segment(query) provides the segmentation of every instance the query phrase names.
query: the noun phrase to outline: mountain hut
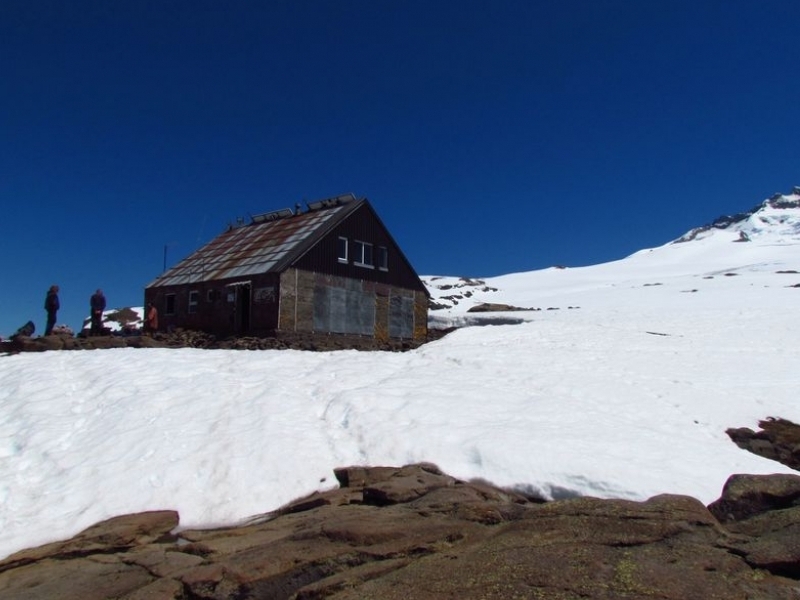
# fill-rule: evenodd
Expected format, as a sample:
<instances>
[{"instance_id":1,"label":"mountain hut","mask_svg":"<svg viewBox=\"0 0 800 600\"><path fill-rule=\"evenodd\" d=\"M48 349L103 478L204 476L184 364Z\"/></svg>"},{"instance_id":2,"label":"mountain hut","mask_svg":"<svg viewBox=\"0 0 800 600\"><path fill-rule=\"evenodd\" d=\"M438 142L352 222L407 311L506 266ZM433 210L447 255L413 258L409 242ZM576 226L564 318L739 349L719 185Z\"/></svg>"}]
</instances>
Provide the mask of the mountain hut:
<instances>
[{"instance_id":1,"label":"mountain hut","mask_svg":"<svg viewBox=\"0 0 800 600\"><path fill-rule=\"evenodd\" d=\"M379 340L400 339L422 340L427 336L427 311L429 294L415 271L366 198L349 194L309 203L306 208L285 209L250 217L250 223L236 224L159 276L145 287L145 305L152 302L159 312L159 324L162 329L182 328L207 332L218 336L267 335L295 332L318 334L348 334L373 337Z\"/></svg>"}]
</instances>

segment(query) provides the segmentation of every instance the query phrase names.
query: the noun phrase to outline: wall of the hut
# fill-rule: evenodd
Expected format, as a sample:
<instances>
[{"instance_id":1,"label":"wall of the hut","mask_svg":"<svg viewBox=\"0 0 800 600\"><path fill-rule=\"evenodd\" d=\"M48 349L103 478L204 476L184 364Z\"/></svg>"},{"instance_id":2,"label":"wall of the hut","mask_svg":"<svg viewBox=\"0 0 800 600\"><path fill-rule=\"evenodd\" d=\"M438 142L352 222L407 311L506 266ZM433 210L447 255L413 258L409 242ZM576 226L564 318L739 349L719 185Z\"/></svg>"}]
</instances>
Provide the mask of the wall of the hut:
<instances>
[{"instance_id":1,"label":"wall of the hut","mask_svg":"<svg viewBox=\"0 0 800 600\"><path fill-rule=\"evenodd\" d=\"M168 331L178 328L203 331L224 337L236 335L264 335L273 332L277 328L279 297L279 278L271 273L246 280L213 281L145 289L145 306L152 301L159 313L159 330Z\"/></svg>"},{"instance_id":2,"label":"wall of the hut","mask_svg":"<svg viewBox=\"0 0 800 600\"><path fill-rule=\"evenodd\" d=\"M404 289L381 283L295 269L289 269L280 276L280 313L277 328L282 331L353 334L374 337L381 340L394 339L424 339L427 334L427 297L424 292Z\"/></svg>"},{"instance_id":3,"label":"wall of the hut","mask_svg":"<svg viewBox=\"0 0 800 600\"><path fill-rule=\"evenodd\" d=\"M365 203L354 213L350 215L311 247L305 254L292 264L292 268L319 273L325 273L358 280L364 279L386 284L401 289L425 291L425 287L398 246L372 208ZM365 243L371 247L371 264L360 264L357 249L359 243ZM343 240L347 245L347 259L343 260L339 251L339 245ZM380 254L384 254L385 264L381 264Z\"/></svg>"}]
</instances>

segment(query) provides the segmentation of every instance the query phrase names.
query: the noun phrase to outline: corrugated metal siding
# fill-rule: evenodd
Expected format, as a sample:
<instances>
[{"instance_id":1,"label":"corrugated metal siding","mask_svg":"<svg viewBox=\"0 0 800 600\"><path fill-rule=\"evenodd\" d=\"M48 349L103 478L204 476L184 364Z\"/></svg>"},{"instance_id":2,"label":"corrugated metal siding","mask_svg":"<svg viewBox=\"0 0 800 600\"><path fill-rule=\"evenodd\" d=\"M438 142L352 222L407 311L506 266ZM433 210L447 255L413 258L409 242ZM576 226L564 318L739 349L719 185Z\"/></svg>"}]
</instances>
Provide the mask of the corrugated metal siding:
<instances>
[{"instance_id":1,"label":"corrugated metal siding","mask_svg":"<svg viewBox=\"0 0 800 600\"><path fill-rule=\"evenodd\" d=\"M373 336L375 331L375 316L376 310L375 293L360 281L347 278L331 278L317 275L313 292L313 331L354 334Z\"/></svg>"},{"instance_id":2,"label":"corrugated metal siding","mask_svg":"<svg viewBox=\"0 0 800 600\"><path fill-rule=\"evenodd\" d=\"M390 338L412 338L414 334L414 296L407 296L394 295L390 297L389 312L388 318L389 318L388 330Z\"/></svg>"},{"instance_id":3,"label":"corrugated metal siding","mask_svg":"<svg viewBox=\"0 0 800 600\"><path fill-rule=\"evenodd\" d=\"M289 269L281 274L281 294L279 330L315 333L337 333L370 336L381 340L396 339L424 339L427 334L427 294L372 282L293 269Z\"/></svg>"}]
</instances>

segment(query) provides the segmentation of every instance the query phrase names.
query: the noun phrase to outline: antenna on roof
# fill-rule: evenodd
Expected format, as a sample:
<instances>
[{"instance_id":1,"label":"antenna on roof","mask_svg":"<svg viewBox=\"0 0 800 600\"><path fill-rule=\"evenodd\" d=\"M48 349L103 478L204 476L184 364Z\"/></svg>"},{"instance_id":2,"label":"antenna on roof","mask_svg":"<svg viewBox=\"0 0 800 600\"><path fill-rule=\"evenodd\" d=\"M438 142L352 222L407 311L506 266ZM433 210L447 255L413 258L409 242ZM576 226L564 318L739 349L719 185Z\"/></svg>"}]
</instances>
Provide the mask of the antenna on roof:
<instances>
[{"instance_id":1,"label":"antenna on roof","mask_svg":"<svg viewBox=\"0 0 800 600\"><path fill-rule=\"evenodd\" d=\"M173 242L166 243L164 244L163 253L163 269L162 273L166 271L167 265L167 255L168 247L176 244L177 242L173 241Z\"/></svg>"}]
</instances>

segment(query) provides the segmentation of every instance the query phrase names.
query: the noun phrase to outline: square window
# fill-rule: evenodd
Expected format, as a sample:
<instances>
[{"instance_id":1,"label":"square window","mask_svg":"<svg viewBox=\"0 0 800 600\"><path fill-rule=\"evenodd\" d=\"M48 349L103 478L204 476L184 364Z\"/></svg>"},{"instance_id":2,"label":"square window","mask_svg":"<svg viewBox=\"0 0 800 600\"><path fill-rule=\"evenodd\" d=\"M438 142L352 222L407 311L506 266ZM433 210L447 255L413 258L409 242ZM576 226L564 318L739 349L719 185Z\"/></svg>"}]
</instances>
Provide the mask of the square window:
<instances>
[{"instance_id":1,"label":"square window","mask_svg":"<svg viewBox=\"0 0 800 600\"><path fill-rule=\"evenodd\" d=\"M374 264L373 261L373 245L368 243L359 241L354 241L354 265L372 268Z\"/></svg>"},{"instance_id":2,"label":"square window","mask_svg":"<svg viewBox=\"0 0 800 600\"><path fill-rule=\"evenodd\" d=\"M345 237L339 237L337 241L337 253L338 261L342 263L348 263L348 239Z\"/></svg>"}]
</instances>

